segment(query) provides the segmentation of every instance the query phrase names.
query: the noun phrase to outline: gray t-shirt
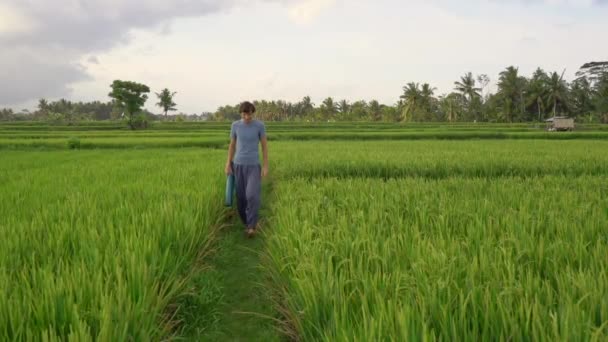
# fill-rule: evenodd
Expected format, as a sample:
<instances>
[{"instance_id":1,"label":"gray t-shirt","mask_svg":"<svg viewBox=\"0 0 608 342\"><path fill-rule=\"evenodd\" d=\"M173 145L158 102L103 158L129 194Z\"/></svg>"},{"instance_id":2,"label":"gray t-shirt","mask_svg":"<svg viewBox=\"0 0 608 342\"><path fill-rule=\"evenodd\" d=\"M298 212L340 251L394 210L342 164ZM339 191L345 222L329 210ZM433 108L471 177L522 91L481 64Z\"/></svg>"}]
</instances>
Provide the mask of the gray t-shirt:
<instances>
[{"instance_id":1,"label":"gray t-shirt","mask_svg":"<svg viewBox=\"0 0 608 342\"><path fill-rule=\"evenodd\" d=\"M259 142L266 135L264 122L253 120L247 125L243 120L232 122L231 131L231 138L236 139L236 151L233 163L241 165L253 165L260 164L259 157Z\"/></svg>"}]
</instances>

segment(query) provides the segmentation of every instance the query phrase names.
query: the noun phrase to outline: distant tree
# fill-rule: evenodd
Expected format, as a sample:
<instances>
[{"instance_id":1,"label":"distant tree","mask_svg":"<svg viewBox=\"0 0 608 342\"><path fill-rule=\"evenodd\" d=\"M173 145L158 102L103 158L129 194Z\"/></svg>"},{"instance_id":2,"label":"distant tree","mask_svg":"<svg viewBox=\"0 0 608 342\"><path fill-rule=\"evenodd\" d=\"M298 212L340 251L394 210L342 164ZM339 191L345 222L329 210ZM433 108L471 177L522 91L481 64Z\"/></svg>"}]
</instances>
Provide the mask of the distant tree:
<instances>
[{"instance_id":1,"label":"distant tree","mask_svg":"<svg viewBox=\"0 0 608 342\"><path fill-rule=\"evenodd\" d=\"M47 118L49 113L49 103L46 99L42 98L38 101L37 111L36 111L34 116L38 119L39 119L43 120Z\"/></svg>"},{"instance_id":2,"label":"distant tree","mask_svg":"<svg viewBox=\"0 0 608 342\"><path fill-rule=\"evenodd\" d=\"M515 117L515 114L519 111L523 117L524 105L523 96L526 83L526 79L518 74L518 69L513 66L510 66L500 73L498 85L498 93L502 101L502 112L506 121L512 122Z\"/></svg>"},{"instance_id":3,"label":"distant tree","mask_svg":"<svg viewBox=\"0 0 608 342\"><path fill-rule=\"evenodd\" d=\"M321 109L322 119L325 120L331 119L335 119L335 116L338 111L337 106L333 99L334 98L328 97L322 102Z\"/></svg>"},{"instance_id":4,"label":"distant tree","mask_svg":"<svg viewBox=\"0 0 608 342\"><path fill-rule=\"evenodd\" d=\"M586 78L593 87L597 82L602 80L608 73L608 61L601 61L599 62L592 62L586 63L580 67L579 71L576 73L577 79Z\"/></svg>"},{"instance_id":5,"label":"distant tree","mask_svg":"<svg viewBox=\"0 0 608 342\"><path fill-rule=\"evenodd\" d=\"M608 123L608 73L605 73L596 81L595 86L595 90L594 101L597 112L601 122Z\"/></svg>"},{"instance_id":6,"label":"distant tree","mask_svg":"<svg viewBox=\"0 0 608 342\"><path fill-rule=\"evenodd\" d=\"M546 106L546 100L548 96L548 91L547 86L549 82L549 77L545 71L540 68L537 68L532 77L528 83L526 89L526 106L532 110L537 114L537 120L541 122L543 118L542 114L545 110Z\"/></svg>"},{"instance_id":7,"label":"distant tree","mask_svg":"<svg viewBox=\"0 0 608 342\"><path fill-rule=\"evenodd\" d=\"M583 65L576 74L577 78L574 82L585 80L589 83L591 101L594 108L593 110L601 122L608 123L608 61L601 61L597 62L590 62Z\"/></svg>"},{"instance_id":8,"label":"distant tree","mask_svg":"<svg viewBox=\"0 0 608 342\"><path fill-rule=\"evenodd\" d=\"M587 115L593 112L594 107L593 100L593 90L590 83L587 78L580 78L571 83L569 94L570 93L569 100L570 98L572 112L576 116L583 115Z\"/></svg>"},{"instance_id":9,"label":"distant tree","mask_svg":"<svg viewBox=\"0 0 608 342\"><path fill-rule=\"evenodd\" d=\"M368 115L370 120L373 121L380 121L382 118L382 106L377 100L373 100L369 102L368 111L369 111Z\"/></svg>"},{"instance_id":10,"label":"distant tree","mask_svg":"<svg viewBox=\"0 0 608 342\"><path fill-rule=\"evenodd\" d=\"M436 103L436 99L434 95L436 88L432 87L427 83L424 83L420 89L419 100L419 107L421 110L421 119L425 121L431 121L433 118L433 113L435 109Z\"/></svg>"},{"instance_id":11,"label":"distant tree","mask_svg":"<svg viewBox=\"0 0 608 342\"><path fill-rule=\"evenodd\" d=\"M487 98L486 95L485 90L488 86L490 82L490 78L485 74L481 74L477 76L477 81L480 85L480 92L483 102L485 102Z\"/></svg>"},{"instance_id":12,"label":"distant tree","mask_svg":"<svg viewBox=\"0 0 608 342\"><path fill-rule=\"evenodd\" d=\"M467 72L463 77L462 76L460 81L454 82L455 86L455 90L460 93L464 100L467 108L468 118L478 120L481 94L480 95L481 88L476 87L476 81L471 72Z\"/></svg>"},{"instance_id":13,"label":"distant tree","mask_svg":"<svg viewBox=\"0 0 608 342\"><path fill-rule=\"evenodd\" d=\"M368 107L367 102L363 100L359 100L351 104L350 109L350 113L352 120L363 120L367 119L368 115Z\"/></svg>"},{"instance_id":14,"label":"distant tree","mask_svg":"<svg viewBox=\"0 0 608 342\"><path fill-rule=\"evenodd\" d=\"M461 114L464 110L464 100L462 95L454 92L440 97L438 103L439 101L439 106L440 114L438 120L446 120L449 122L457 121Z\"/></svg>"},{"instance_id":15,"label":"distant tree","mask_svg":"<svg viewBox=\"0 0 608 342\"><path fill-rule=\"evenodd\" d=\"M560 75L555 72L551 74L547 82L547 88L548 94L547 98L548 102L552 105L553 110L553 116L557 116L556 115L558 104L561 104L562 108L566 106L566 102L567 94L568 90L567 85L563 78L565 71Z\"/></svg>"},{"instance_id":16,"label":"distant tree","mask_svg":"<svg viewBox=\"0 0 608 342\"><path fill-rule=\"evenodd\" d=\"M9 108L4 108L0 110L0 121L8 121L13 119L13 114L14 116L13 110Z\"/></svg>"},{"instance_id":17,"label":"distant tree","mask_svg":"<svg viewBox=\"0 0 608 342\"><path fill-rule=\"evenodd\" d=\"M338 104L338 109L340 113L344 116L347 114L350 109L350 106L347 100L340 100Z\"/></svg>"},{"instance_id":18,"label":"distant tree","mask_svg":"<svg viewBox=\"0 0 608 342\"><path fill-rule=\"evenodd\" d=\"M408 121L408 119L412 119L412 114L416 112L422 96L420 88L418 83L411 82L403 87L403 94L399 97L404 100L406 105L404 110L402 114L402 121Z\"/></svg>"},{"instance_id":19,"label":"distant tree","mask_svg":"<svg viewBox=\"0 0 608 342\"><path fill-rule=\"evenodd\" d=\"M454 82L455 86L456 84L455 90L462 94L467 102L471 102L474 97L481 97L480 93L481 89L476 87L476 82L471 72L467 72L463 77L462 76L460 81Z\"/></svg>"},{"instance_id":20,"label":"distant tree","mask_svg":"<svg viewBox=\"0 0 608 342\"><path fill-rule=\"evenodd\" d=\"M177 109L175 108L176 104L173 100L174 96L175 96L176 92L170 92L169 89L165 88L160 93L156 93L156 95L159 100L159 101L156 105L161 108L162 108L166 119L168 114L168 111L176 111Z\"/></svg>"},{"instance_id":21,"label":"distant tree","mask_svg":"<svg viewBox=\"0 0 608 342\"><path fill-rule=\"evenodd\" d=\"M135 120L135 116L138 114L148 98L147 93L151 92L148 86L136 82L116 80L111 84L112 91L107 95L114 99L116 105L124 111L131 129L136 129Z\"/></svg>"}]
</instances>

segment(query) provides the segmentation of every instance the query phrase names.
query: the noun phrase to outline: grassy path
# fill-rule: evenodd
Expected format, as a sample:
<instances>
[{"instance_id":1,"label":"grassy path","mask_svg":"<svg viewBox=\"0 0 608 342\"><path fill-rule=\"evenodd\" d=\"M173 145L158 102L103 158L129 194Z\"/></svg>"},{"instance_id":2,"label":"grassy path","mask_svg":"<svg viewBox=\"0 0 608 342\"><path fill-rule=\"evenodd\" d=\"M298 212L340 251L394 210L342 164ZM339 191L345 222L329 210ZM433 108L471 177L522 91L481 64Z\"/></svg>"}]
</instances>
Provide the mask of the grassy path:
<instances>
[{"instance_id":1,"label":"grassy path","mask_svg":"<svg viewBox=\"0 0 608 342\"><path fill-rule=\"evenodd\" d=\"M258 234L254 239L247 239L244 234L244 228L236 214L230 220L231 224L226 227L220 234L216 252L209 262L220 275L223 300L220 306L219 321L213 329L196 336L192 336L190 340L203 341L281 341L280 336L275 328L273 319L276 315L272 307L269 292L263 287L264 275L259 269L260 261L260 253L264 245L263 234ZM272 186L271 182L265 182L262 198L262 206L261 213L262 223L269 213L269 202Z\"/></svg>"}]
</instances>

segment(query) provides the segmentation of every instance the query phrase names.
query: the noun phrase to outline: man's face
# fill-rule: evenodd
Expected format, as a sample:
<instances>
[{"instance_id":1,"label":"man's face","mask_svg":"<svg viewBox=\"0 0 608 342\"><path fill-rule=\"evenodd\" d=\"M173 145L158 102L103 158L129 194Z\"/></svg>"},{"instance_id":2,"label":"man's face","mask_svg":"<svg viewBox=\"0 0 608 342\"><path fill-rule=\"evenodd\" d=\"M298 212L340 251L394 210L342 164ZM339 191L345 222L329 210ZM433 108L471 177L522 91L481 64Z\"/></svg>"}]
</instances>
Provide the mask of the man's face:
<instances>
[{"instance_id":1,"label":"man's face","mask_svg":"<svg viewBox=\"0 0 608 342\"><path fill-rule=\"evenodd\" d=\"M254 116L250 113L243 112L242 114L241 112L241 116L244 122L245 121L247 123L251 122L253 117Z\"/></svg>"}]
</instances>

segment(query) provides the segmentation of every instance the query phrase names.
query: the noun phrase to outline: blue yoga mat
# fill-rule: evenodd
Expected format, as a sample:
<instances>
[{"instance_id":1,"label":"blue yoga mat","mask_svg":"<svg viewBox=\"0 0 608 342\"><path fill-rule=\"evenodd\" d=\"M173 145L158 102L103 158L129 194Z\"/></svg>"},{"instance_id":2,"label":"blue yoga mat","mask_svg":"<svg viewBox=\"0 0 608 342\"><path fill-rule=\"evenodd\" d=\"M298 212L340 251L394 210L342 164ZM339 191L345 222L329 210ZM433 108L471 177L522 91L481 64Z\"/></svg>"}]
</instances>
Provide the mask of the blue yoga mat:
<instances>
[{"instance_id":1,"label":"blue yoga mat","mask_svg":"<svg viewBox=\"0 0 608 342\"><path fill-rule=\"evenodd\" d=\"M225 201L225 206L228 207L232 207L233 205L234 194L235 186L235 179L234 174L231 174L227 176L226 184Z\"/></svg>"}]
</instances>

